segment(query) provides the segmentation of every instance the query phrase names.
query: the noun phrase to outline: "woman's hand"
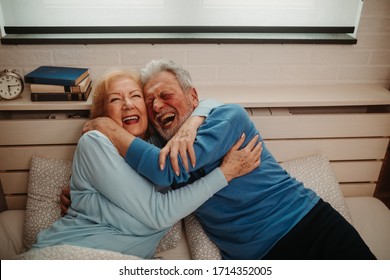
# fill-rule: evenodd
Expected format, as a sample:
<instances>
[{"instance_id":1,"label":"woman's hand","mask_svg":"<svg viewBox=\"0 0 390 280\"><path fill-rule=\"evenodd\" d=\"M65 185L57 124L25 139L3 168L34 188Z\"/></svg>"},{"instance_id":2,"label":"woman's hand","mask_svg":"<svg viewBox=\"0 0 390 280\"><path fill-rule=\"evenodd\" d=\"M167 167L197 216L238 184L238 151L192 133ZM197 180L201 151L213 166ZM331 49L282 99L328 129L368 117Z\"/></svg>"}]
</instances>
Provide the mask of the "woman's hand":
<instances>
[{"instance_id":1,"label":"woman's hand","mask_svg":"<svg viewBox=\"0 0 390 280\"><path fill-rule=\"evenodd\" d=\"M121 156L125 157L127 151L131 143L135 137L116 122L112 119L108 117L100 117L87 121L84 125L82 132L83 134L89 131L93 130L97 130L103 134L111 141L118 151Z\"/></svg>"},{"instance_id":2,"label":"woman's hand","mask_svg":"<svg viewBox=\"0 0 390 280\"><path fill-rule=\"evenodd\" d=\"M193 145L195 141L197 131L199 127L204 121L205 117L197 116L193 116L188 118L176 133L161 150L159 157L159 161L160 169L164 169L167 155L169 155L173 170L178 175L180 174L180 170L178 162L178 155L180 154L185 168L188 172L189 168L188 161L188 157L189 157L192 167L195 167L196 163L196 157Z\"/></svg>"},{"instance_id":3,"label":"woman's hand","mask_svg":"<svg viewBox=\"0 0 390 280\"><path fill-rule=\"evenodd\" d=\"M115 130L119 125L112 119L108 117L99 117L94 119L93 119L86 122L83 127L82 132L83 134L89 131L93 130L97 130L99 131L108 137L109 137L111 131Z\"/></svg>"},{"instance_id":4,"label":"woman's hand","mask_svg":"<svg viewBox=\"0 0 390 280\"><path fill-rule=\"evenodd\" d=\"M244 133L237 142L229 151L224 157L222 163L220 167L226 178L228 182L237 177L239 177L251 172L256 168L260 166L261 158L262 147L262 143L257 141L259 137L257 134L243 149L239 149L242 144L243 144L245 139Z\"/></svg>"}]
</instances>

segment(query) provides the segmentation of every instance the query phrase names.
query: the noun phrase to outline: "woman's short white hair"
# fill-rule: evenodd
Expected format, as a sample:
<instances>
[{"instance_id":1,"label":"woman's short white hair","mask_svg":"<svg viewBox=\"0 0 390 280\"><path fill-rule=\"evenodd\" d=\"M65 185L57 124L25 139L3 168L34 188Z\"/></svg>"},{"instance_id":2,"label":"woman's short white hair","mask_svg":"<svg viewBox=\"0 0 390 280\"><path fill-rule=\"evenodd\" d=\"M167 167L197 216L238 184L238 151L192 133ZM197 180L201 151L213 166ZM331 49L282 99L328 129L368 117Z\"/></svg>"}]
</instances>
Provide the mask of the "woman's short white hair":
<instances>
[{"instance_id":1,"label":"woman's short white hair","mask_svg":"<svg viewBox=\"0 0 390 280\"><path fill-rule=\"evenodd\" d=\"M153 60L146 65L141 71L141 81L143 85L144 85L152 78L157 74L161 72L166 71L170 72L174 74L180 86L183 90L185 92L192 88L193 84L192 79L188 71L178 64L168 59L163 58L159 59Z\"/></svg>"}]
</instances>

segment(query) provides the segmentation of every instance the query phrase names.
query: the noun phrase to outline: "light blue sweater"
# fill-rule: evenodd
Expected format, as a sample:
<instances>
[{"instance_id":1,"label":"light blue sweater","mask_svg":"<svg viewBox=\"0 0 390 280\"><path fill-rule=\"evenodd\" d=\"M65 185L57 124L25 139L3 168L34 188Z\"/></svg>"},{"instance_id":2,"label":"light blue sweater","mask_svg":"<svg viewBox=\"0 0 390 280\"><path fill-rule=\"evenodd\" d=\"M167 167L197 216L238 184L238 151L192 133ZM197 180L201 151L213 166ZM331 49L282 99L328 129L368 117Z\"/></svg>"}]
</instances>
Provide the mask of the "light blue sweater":
<instances>
[{"instance_id":1,"label":"light blue sweater","mask_svg":"<svg viewBox=\"0 0 390 280\"><path fill-rule=\"evenodd\" d=\"M277 162L263 143L263 148L260 167L246 175L232 180L227 187L217 193L200 207L195 212L207 234L221 250L224 259L261 259L270 249L279 240L307 214L314 206L318 202L319 198L313 191L304 187L302 183L289 175ZM219 166L223 157L244 132L246 136L246 143L259 133L250 119L245 109L238 105L223 105L212 110L203 125L199 128L194 146L197 162L195 169L202 169L205 174L209 174L215 167ZM129 148L126 159L133 168L154 182L166 185L187 181L190 176L182 165L180 176L176 176L172 170L169 161L163 172L159 172L157 161L160 150L140 139L136 139Z\"/></svg>"},{"instance_id":2,"label":"light blue sweater","mask_svg":"<svg viewBox=\"0 0 390 280\"><path fill-rule=\"evenodd\" d=\"M173 224L196 209L216 192L228 184L220 168L215 169L210 175L190 186L163 194L156 191L153 184L135 172L118 153L116 149L106 136L95 130L81 136L74 158L71 181L70 183L72 203L67 215L57 221L50 227L39 234L36 243L32 248L38 248L61 244L66 244L110 250L138 256L144 258L152 258L159 241Z\"/></svg>"}]
</instances>

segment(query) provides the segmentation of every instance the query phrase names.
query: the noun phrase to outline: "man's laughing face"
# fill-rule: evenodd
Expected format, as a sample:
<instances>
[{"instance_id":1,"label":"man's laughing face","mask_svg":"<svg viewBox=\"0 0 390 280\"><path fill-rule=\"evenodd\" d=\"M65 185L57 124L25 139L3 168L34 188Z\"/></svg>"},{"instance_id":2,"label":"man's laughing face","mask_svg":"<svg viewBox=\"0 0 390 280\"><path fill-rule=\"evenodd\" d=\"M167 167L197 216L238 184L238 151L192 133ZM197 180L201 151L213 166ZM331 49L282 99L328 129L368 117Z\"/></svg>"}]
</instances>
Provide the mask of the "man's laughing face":
<instances>
[{"instance_id":1,"label":"man's laughing face","mask_svg":"<svg viewBox=\"0 0 390 280\"><path fill-rule=\"evenodd\" d=\"M191 88L187 93L183 91L174 74L170 72L165 71L155 75L145 84L144 89L145 101L149 119L158 132L164 139L169 140L179 129L185 121L191 114L198 104L198 98L195 89Z\"/></svg>"}]
</instances>

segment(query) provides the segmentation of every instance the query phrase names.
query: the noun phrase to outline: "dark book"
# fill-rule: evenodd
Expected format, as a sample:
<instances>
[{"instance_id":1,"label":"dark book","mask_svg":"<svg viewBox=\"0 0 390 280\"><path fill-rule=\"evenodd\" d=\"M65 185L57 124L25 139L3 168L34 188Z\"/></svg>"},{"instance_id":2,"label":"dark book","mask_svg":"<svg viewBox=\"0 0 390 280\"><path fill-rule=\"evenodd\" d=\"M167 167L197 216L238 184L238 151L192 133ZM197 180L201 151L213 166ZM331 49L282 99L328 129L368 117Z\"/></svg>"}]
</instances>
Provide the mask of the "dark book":
<instances>
[{"instance_id":1,"label":"dark book","mask_svg":"<svg viewBox=\"0 0 390 280\"><path fill-rule=\"evenodd\" d=\"M74 86L53 85L51 84L32 84L30 85L30 89L32 93L64 93L68 92L79 93L86 92L87 89L91 83L92 82L89 76L88 76L78 84Z\"/></svg>"},{"instance_id":2,"label":"dark book","mask_svg":"<svg viewBox=\"0 0 390 280\"><path fill-rule=\"evenodd\" d=\"M90 85L87 90L86 92L76 93L67 92L65 93L31 93L31 100L34 101L86 101L88 98L92 89L92 86Z\"/></svg>"},{"instance_id":3,"label":"dark book","mask_svg":"<svg viewBox=\"0 0 390 280\"><path fill-rule=\"evenodd\" d=\"M40 84L60 85L67 86L75 86L79 84L82 80L86 78L89 74L88 68L63 67L51 66L41 66L24 76L25 83Z\"/></svg>"}]
</instances>

